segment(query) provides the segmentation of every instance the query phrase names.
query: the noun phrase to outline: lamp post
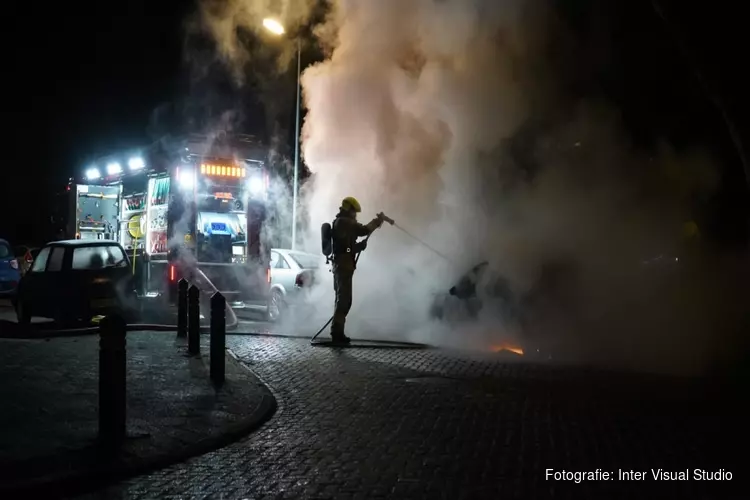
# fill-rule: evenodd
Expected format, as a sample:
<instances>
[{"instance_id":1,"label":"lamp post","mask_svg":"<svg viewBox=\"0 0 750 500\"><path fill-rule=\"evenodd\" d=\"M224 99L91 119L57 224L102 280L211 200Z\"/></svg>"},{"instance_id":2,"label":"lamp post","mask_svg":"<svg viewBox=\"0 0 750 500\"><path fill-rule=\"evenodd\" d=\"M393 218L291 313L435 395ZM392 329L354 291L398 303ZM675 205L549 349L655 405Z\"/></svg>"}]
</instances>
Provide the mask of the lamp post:
<instances>
[{"instance_id":1,"label":"lamp post","mask_svg":"<svg viewBox=\"0 0 750 500\"><path fill-rule=\"evenodd\" d=\"M293 186L292 226L291 245L292 249L296 250L296 235L297 215L298 195L299 173L299 157L300 135L300 109L301 105L300 101L301 81L301 39L297 36L297 59L296 102L295 135L295 144L294 163ZM263 20L263 27L275 35L280 36L286 32L282 24L273 19L267 18Z\"/></svg>"}]
</instances>

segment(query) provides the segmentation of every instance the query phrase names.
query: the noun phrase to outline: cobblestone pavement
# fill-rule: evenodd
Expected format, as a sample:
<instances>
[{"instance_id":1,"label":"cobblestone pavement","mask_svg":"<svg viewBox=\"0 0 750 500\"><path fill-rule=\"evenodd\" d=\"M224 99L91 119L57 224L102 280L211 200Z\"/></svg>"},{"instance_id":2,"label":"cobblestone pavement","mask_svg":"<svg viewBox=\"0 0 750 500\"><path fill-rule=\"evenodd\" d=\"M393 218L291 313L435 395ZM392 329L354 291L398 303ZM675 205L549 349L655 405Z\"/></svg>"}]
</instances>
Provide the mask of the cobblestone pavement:
<instances>
[{"instance_id":1,"label":"cobblestone pavement","mask_svg":"<svg viewBox=\"0 0 750 500\"><path fill-rule=\"evenodd\" d=\"M83 474L101 474L103 466L94 447L98 429L98 335L48 340L0 340L0 463L0 489L16 484L26 485ZM112 467L117 470L125 466L137 467L156 460L160 462L185 458L197 444L202 443L192 454L210 449L209 441L219 439L227 432L242 432L262 408L265 413L270 394L250 372L230 359L226 367L227 381L219 391L210 383L207 357L187 357L184 342L176 342L174 333L132 332L128 334L127 371L127 410L129 434L141 437L127 442L120 464ZM208 337L203 337L204 353L208 353Z\"/></svg>"},{"instance_id":2,"label":"cobblestone pavement","mask_svg":"<svg viewBox=\"0 0 750 500\"><path fill-rule=\"evenodd\" d=\"M543 498L744 498L736 493L746 480L747 466L739 453L746 444L745 421L731 406L717 406L687 382L648 377L619 376L583 370L525 365L500 356L481 358L433 350L335 349L311 346L303 339L237 336L230 339L228 346L273 388L280 406L274 418L250 437L218 451L112 487L87 498L195 498L250 499L281 498L340 499L389 498L472 499ZM649 472L643 481L545 481L545 469L581 471L600 469L617 475L618 469ZM673 471L700 468L712 471L722 468L734 474L732 482L656 481L650 478L651 468Z\"/></svg>"}]
</instances>

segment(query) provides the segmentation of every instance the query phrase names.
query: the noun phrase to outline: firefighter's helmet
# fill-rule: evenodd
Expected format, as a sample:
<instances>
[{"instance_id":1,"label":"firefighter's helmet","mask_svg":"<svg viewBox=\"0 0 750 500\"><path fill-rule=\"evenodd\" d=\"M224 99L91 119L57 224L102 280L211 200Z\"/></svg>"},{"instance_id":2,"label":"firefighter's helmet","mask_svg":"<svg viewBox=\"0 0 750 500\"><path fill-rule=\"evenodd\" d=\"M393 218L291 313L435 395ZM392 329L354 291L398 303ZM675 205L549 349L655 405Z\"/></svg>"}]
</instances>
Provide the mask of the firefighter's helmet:
<instances>
[{"instance_id":1,"label":"firefighter's helmet","mask_svg":"<svg viewBox=\"0 0 750 500\"><path fill-rule=\"evenodd\" d=\"M357 213L361 212L361 206L357 199L353 197L347 197L342 200L341 207L346 210L352 210Z\"/></svg>"}]
</instances>

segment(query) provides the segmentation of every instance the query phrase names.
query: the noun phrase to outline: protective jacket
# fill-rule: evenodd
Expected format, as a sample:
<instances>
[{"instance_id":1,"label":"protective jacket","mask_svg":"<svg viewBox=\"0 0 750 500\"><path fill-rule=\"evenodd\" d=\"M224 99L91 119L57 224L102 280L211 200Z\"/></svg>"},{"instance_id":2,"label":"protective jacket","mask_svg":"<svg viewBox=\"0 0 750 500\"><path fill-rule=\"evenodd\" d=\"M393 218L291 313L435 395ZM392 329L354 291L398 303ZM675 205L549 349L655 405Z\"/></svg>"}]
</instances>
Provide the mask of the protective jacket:
<instances>
[{"instance_id":1,"label":"protective jacket","mask_svg":"<svg viewBox=\"0 0 750 500\"><path fill-rule=\"evenodd\" d=\"M340 211L337 215L332 225L333 257L334 271L338 268L344 270L349 270L353 271L356 267L355 258L356 254L362 251L365 246L364 242L357 243L357 238L368 236L376 229L382 225L382 220L376 217L366 225L361 224L347 212Z\"/></svg>"}]
</instances>

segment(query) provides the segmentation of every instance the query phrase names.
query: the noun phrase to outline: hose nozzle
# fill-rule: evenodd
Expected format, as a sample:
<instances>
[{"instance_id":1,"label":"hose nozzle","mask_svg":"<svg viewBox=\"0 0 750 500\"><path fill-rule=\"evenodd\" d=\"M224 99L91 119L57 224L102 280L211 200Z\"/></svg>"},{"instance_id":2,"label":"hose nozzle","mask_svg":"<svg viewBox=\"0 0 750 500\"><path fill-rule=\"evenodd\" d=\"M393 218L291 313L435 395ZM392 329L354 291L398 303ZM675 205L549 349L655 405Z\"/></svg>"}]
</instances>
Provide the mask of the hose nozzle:
<instances>
[{"instance_id":1,"label":"hose nozzle","mask_svg":"<svg viewBox=\"0 0 750 500\"><path fill-rule=\"evenodd\" d=\"M382 220L389 223L390 225L394 225L395 223L395 221L387 216L382 212L381 212L377 214L377 217Z\"/></svg>"}]
</instances>

